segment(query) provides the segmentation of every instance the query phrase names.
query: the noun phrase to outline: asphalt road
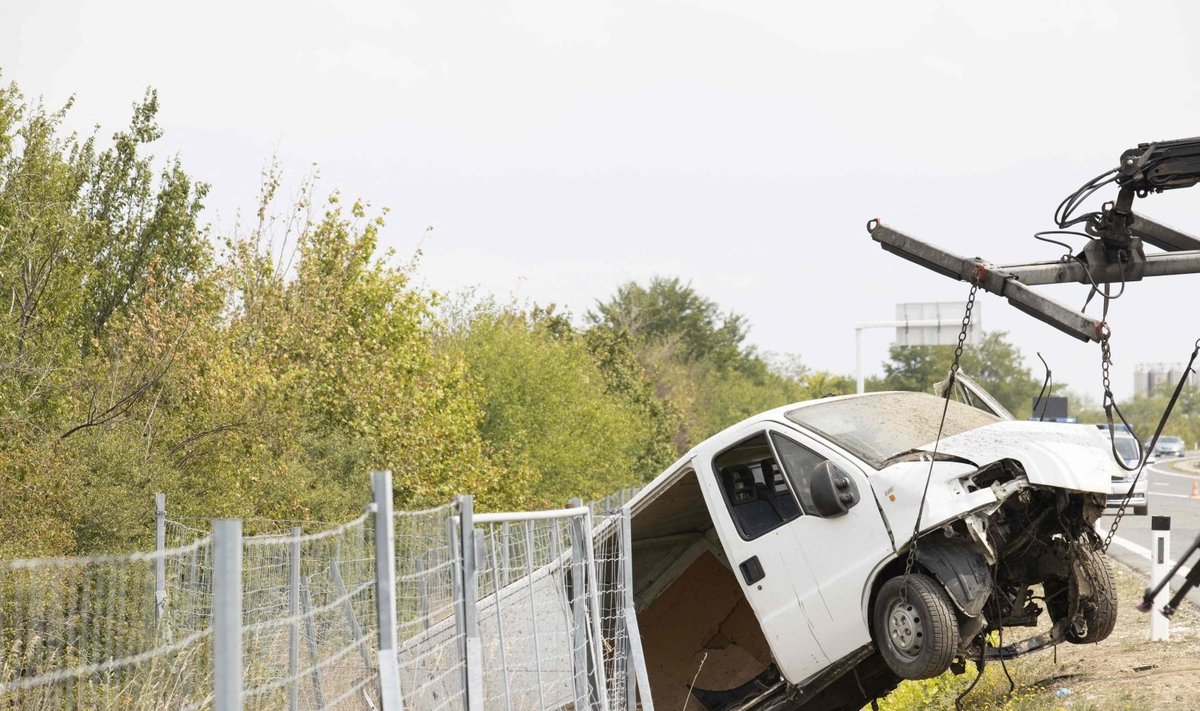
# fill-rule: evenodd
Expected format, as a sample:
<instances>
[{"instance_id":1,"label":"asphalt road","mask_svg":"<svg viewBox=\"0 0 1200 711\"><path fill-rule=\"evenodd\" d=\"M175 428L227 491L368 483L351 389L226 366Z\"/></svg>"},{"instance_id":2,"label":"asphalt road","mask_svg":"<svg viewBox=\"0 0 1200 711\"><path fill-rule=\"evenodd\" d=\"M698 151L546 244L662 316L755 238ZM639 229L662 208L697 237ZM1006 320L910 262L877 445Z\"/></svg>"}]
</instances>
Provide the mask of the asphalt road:
<instances>
[{"instance_id":1,"label":"asphalt road","mask_svg":"<svg viewBox=\"0 0 1200 711\"><path fill-rule=\"evenodd\" d=\"M1148 476L1149 514L1145 516L1134 516L1132 507L1128 507L1107 554L1150 576L1152 542L1151 516L1169 516L1171 525L1168 553L1169 560L1177 561L1185 554L1200 534L1200 498L1192 498L1193 488L1200 475L1183 472L1171 467L1171 463L1185 462L1200 463L1200 456L1194 453L1183 459L1171 459L1149 466L1143 476ZM1192 565L1200 562L1200 558L1193 553L1172 582L1172 592L1183 583L1183 577ZM1107 535L1115 517L1107 514L1097 523L1102 535ZM1200 607L1200 592L1193 590L1187 598L1194 604Z\"/></svg>"}]
</instances>

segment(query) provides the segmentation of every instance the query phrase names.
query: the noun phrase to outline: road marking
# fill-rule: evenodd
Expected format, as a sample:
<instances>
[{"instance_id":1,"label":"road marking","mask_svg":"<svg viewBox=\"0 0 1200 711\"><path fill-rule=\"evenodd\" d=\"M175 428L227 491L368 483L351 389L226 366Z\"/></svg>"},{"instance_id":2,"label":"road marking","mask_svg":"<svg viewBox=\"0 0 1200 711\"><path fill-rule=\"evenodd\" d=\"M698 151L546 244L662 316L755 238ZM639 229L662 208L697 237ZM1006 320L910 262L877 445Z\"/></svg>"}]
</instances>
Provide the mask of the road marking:
<instances>
[{"instance_id":1,"label":"road marking","mask_svg":"<svg viewBox=\"0 0 1200 711\"><path fill-rule=\"evenodd\" d=\"M1189 480L1196 480L1198 477L1195 475L1182 474L1158 470L1156 469L1153 473L1160 476L1168 476L1186 479Z\"/></svg>"},{"instance_id":2,"label":"road marking","mask_svg":"<svg viewBox=\"0 0 1200 711\"><path fill-rule=\"evenodd\" d=\"M1180 498L1188 499L1193 497L1189 496L1191 495L1175 494L1159 492L1148 492L1153 496Z\"/></svg>"},{"instance_id":3,"label":"road marking","mask_svg":"<svg viewBox=\"0 0 1200 711\"><path fill-rule=\"evenodd\" d=\"M1112 542L1138 556L1144 558L1148 561L1152 561L1151 551L1144 547L1133 542L1117 536L1113 536ZM1179 564L1174 560L1169 558L1166 562L1167 566L1171 569L1175 568ZM1184 580L1186 571L1182 569L1176 572L1175 576ZM1099 521L1096 526L1098 532L1103 536L1108 533L1102 530Z\"/></svg>"}]
</instances>

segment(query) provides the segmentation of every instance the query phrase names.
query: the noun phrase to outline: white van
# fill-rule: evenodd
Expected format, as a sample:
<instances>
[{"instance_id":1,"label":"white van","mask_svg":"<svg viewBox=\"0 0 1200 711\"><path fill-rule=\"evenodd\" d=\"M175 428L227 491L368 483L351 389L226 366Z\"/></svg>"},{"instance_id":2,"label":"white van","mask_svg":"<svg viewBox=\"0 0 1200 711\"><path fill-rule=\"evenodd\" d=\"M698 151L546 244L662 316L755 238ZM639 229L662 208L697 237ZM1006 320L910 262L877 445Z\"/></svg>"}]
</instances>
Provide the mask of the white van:
<instances>
[{"instance_id":1,"label":"white van","mask_svg":"<svg viewBox=\"0 0 1200 711\"><path fill-rule=\"evenodd\" d=\"M779 408L742 421L695 447L626 504L632 518L634 594L655 707L682 708L685 701L709 709L854 709L889 692L900 680L932 677L969 659L1012 657L1062 642L1097 642L1110 635L1116 620L1115 589L1094 528L1119 470L1103 432L1078 425L1020 422L984 404L991 399L979 390L967 399L981 407L924 393L892 392L820 399ZM998 648L985 643L986 634L1003 626L1005 643L1022 636L1013 627L1044 628L1027 639ZM913 568L905 573L919 511ZM934 454L943 412L946 420Z\"/></svg>"}]
</instances>

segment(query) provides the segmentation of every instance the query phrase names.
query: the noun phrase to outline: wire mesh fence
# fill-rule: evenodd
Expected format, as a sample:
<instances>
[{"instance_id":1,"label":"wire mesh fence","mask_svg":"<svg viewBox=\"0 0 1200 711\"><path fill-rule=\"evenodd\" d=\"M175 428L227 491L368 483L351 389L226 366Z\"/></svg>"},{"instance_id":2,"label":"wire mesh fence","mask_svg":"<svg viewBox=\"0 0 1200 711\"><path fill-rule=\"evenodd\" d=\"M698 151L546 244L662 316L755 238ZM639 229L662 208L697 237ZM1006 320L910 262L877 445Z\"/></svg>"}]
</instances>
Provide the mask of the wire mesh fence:
<instances>
[{"instance_id":1,"label":"wire mesh fence","mask_svg":"<svg viewBox=\"0 0 1200 711\"><path fill-rule=\"evenodd\" d=\"M399 653L400 683L407 707L433 710L463 708L466 690L465 683L464 631L461 617L462 595L462 558L455 521L458 514L457 502L432 509L413 512L398 512L394 517L397 590L396 600Z\"/></svg>"},{"instance_id":2,"label":"wire mesh fence","mask_svg":"<svg viewBox=\"0 0 1200 711\"><path fill-rule=\"evenodd\" d=\"M484 675L485 708L510 709L535 708L560 708L577 701L576 689L587 689L587 665L577 663L586 658L588 637L585 626L580 626L574 610L584 611L584 589L572 579L570 520L560 518L535 520L515 518L482 524L477 528L483 554L479 556L478 605Z\"/></svg>"},{"instance_id":3,"label":"wire mesh fence","mask_svg":"<svg viewBox=\"0 0 1200 711\"><path fill-rule=\"evenodd\" d=\"M271 535L243 538L242 583L243 709L369 709L375 705L377 673L373 661L373 642L376 638L374 549L373 532L366 513L355 520L318 533L303 535L298 527L286 536Z\"/></svg>"},{"instance_id":4,"label":"wire mesh fence","mask_svg":"<svg viewBox=\"0 0 1200 711\"><path fill-rule=\"evenodd\" d=\"M141 709L184 708L202 703L208 688L211 628L201 620L175 631L160 612L155 577L161 560L170 571L183 572L191 560L202 561L211 547L211 540L203 537L187 545L151 553L0 562L0 708L36 711L56 709Z\"/></svg>"},{"instance_id":5,"label":"wire mesh fence","mask_svg":"<svg viewBox=\"0 0 1200 711\"><path fill-rule=\"evenodd\" d=\"M578 506L560 511L473 515L470 496L434 509L399 513L378 519L370 512L341 525L321 524L315 533L269 521L255 528L272 534L239 537L234 622L240 638L234 706L218 690L231 656L214 631L231 615L222 604L221 560L232 561L201 523L170 520L162 497L157 501L157 550L134 554L0 562L0 709L43 711L79 709L285 709L292 711L392 709L442 709L634 709L637 701L629 682L631 649L626 585L628 559L619 509ZM385 608L395 612L394 650L384 655L380 622ZM394 581L381 586L379 561L388 539L394 544ZM379 664L396 671L401 693L389 701ZM624 504L627 493L611 499Z\"/></svg>"}]
</instances>

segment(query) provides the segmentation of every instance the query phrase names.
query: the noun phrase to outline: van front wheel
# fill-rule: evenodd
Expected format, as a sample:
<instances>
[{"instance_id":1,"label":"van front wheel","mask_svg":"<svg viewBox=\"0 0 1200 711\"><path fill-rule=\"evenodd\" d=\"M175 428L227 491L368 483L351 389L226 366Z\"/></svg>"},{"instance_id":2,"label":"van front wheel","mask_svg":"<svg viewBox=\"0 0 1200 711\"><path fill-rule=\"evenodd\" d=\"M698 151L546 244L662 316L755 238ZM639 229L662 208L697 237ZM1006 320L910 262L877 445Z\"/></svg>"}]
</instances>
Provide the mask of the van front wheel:
<instances>
[{"instance_id":1,"label":"van front wheel","mask_svg":"<svg viewBox=\"0 0 1200 711\"><path fill-rule=\"evenodd\" d=\"M954 658L959 644L958 625L950 602L941 585L935 580L923 574L912 573L906 577L901 576L888 580L881 588L875 602L873 614L876 646L887 665L899 676L906 679L922 679L937 676L946 670Z\"/></svg>"}]
</instances>

